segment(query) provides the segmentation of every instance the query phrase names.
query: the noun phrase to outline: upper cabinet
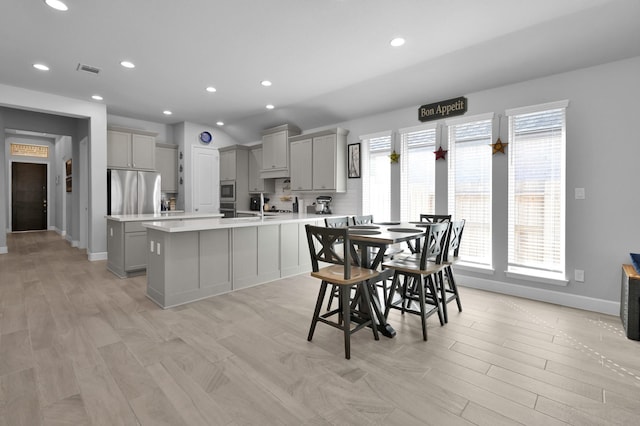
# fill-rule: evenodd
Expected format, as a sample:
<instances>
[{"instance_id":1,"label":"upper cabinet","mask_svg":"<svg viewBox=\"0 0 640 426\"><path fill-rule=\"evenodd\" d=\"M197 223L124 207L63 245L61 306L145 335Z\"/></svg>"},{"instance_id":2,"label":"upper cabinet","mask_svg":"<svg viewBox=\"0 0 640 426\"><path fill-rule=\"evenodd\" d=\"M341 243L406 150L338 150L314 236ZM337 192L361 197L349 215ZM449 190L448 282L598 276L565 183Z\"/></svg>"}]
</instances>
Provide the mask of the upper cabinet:
<instances>
[{"instance_id":1,"label":"upper cabinet","mask_svg":"<svg viewBox=\"0 0 640 426\"><path fill-rule=\"evenodd\" d=\"M308 191L313 190L312 173L313 162L312 161L313 149L312 145L313 141L311 137L305 139L292 141L290 144L291 174L290 178L291 184L291 189L294 191Z\"/></svg>"},{"instance_id":2,"label":"upper cabinet","mask_svg":"<svg viewBox=\"0 0 640 426\"><path fill-rule=\"evenodd\" d=\"M161 175L161 188L162 192L173 193L178 193L178 174L177 170L178 164L178 145L160 144L156 144L156 166Z\"/></svg>"},{"instance_id":3,"label":"upper cabinet","mask_svg":"<svg viewBox=\"0 0 640 426\"><path fill-rule=\"evenodd\" d=\"M136 130L119 129L113 128L108 130L107 135L107 164L108 168L118 168L133 169L152 170L156 170L155 157L155 133Z\"/></svg>"},{"instance_id":4,"label":"upper cabinet","mask_svg":"<svg viewBox=\"0 0 640 426\"><path fill-rule=\"evenodd\" d=\"M231 150L224 151L220 150L220 177L220 181L227 181L236 180L236 172L237 168L236 161L237 155L235 149L229 149Z\"/></svg>"},{"instance_id":5,"label":"upper cabinet","mask_svg":"<svg viewBox=\"0 0 640 426\"><path fill-rule=\"evenodd\" d=\"M291 189L295 191L317 191L346 192L346 150L348 130L340 128L335 128L328 130L294 137L290 138L291 160Z\"/></svg>"},{"instance_id":6,"label":"upper cabinet","mask_svg":"<svg viewBox=\"0 0 640 426\"><path fill-rule=\"evenodd\" d=\"M300 134L300 129L294 126L286 124L263 131L262 146L262 161L261 178L278 178L289 177L289 145L288 138Z\"/></svg>"},{"instance_id":7,"label":"upper cabinet","mask_svg":"<svg viewBox=\"0 0 640 426\"><path fill-rule=\"evenodd\" d=\"M262 192L273 193L275 189L275 183L273 179L263 179L259 176L262 168L263 156L263 150L261 145L252 147L249 152L249 193L258 193Z\"/></svg>"}]
</instances>

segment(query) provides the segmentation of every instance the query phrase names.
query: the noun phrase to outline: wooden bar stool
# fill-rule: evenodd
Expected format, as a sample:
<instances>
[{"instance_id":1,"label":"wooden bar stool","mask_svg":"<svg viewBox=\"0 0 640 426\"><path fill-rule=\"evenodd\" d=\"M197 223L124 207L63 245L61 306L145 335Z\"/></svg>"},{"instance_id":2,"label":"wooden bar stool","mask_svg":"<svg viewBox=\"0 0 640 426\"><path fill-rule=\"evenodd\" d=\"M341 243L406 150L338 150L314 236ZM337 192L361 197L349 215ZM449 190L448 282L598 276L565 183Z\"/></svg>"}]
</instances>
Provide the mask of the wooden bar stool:
<instances>
[{"instance_id":1,"label":"wooden bar stool","mask_svg":"<svg viewBox=\"0 0 640 426\"><path fill-rule=\"evenodd\" d=\"M370 325L375 339L379 340L377 328L370 312L374 312L369 291L369 280L378 277L377 271L352 265L352 261L357 261L357 256L353 247L350 242L347 228L330 228L305 225L312 266L311 276L322 280L308 336L308 341L312 340L317 322L321 322L342 330L344 334L345 358L350 359L350 334ZM328 284L338 288L339 298L339 308L320 314ZM358 309L358 303L351 303L351 288L355 288L361 296ZM332 265L320 269L319 262L328 263ZM351 330L351 322L352 318L358 324ZM338 322L328 319L337 314ZM343 249L335 251L339 246Z\"/></svg>"},{"instance_id":2,"label":"wooden bar stool","mask_svg":"<svg viewBox=\"0 0 640 426\"><path fill-rule=\"evenodd\" d=\"M403 314L407 312L420 315L422 324L423 340L427 340L426 318L434 313L438 314L441 326L445 324L438 291L441 272L444 266L442 262L449 225L448 223L434 223L429 226L421 251L415 254L399 258L383 263L384 268L394 269L394 276L385 310L385 318L391 309L399 309ZM414 308L417 302L418 307ZM400 297L395 298L396 294Z\"/></svg>"},{"instance_id":3,"label":"wooden bar stool","mask_svg":"<svg viewBox=\"0 0 640 426\"><path fill-rule=\"evenodd\" d=\"M459 312L462 312L462 307L456 283L454 277L452 267L458 260L460 246L465 220L451 222L448 234L447 243L443 257L443 271L444 275L440 281L441 286L440 290L441 294L441 298L445 323L448 322L447 303L453 300L456 301Z\"/></svg>"}]
</instances>

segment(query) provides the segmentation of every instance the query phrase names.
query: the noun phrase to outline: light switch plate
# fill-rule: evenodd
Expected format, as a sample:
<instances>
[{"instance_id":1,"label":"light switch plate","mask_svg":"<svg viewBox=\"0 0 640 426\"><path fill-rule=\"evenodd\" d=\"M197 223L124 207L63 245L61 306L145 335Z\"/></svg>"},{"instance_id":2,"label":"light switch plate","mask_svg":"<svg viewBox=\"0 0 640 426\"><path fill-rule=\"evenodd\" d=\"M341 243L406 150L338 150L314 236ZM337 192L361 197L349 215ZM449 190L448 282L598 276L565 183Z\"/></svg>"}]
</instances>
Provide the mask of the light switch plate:
<instances>
[{"instance_id":1,"label":"light switch plate","mask_svg":"<svg viewBox=\"0 0 640 426\"><path fill-rule=\"evenodd\" d=\"M156 244L157 250L157 255L160 255L161 251L161 244L159 243Z\"/></svg>"},{"instance_id":2,"label":"light switch plate","mask_svg":"<svg viewBox=\"0 0 640 426\"><path fill-rule=\"evenodd\" d=\"M154 242L152 239L150 242L150 252L152 252L153 254L154 250Z\"/></svg>"}]
</instances>

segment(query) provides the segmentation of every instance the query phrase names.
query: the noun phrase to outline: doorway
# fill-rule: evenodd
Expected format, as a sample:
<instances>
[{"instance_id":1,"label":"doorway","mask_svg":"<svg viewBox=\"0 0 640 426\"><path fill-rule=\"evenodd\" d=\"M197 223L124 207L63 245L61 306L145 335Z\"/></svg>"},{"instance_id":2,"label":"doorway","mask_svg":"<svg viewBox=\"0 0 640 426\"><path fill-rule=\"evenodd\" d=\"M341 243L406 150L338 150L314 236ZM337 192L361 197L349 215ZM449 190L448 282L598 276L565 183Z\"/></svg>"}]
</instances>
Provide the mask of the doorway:
<instances>
[{"instance_id":1,"label":"doorway","mask_svg":"<svg viewBox=\"0 0 640 426\"><path fill-rule=\"evenodd\" d=\"M12 194L11 198L12 210L12 231L47 230L47 164L12 162Z\"/></svg>"}]
</instances>

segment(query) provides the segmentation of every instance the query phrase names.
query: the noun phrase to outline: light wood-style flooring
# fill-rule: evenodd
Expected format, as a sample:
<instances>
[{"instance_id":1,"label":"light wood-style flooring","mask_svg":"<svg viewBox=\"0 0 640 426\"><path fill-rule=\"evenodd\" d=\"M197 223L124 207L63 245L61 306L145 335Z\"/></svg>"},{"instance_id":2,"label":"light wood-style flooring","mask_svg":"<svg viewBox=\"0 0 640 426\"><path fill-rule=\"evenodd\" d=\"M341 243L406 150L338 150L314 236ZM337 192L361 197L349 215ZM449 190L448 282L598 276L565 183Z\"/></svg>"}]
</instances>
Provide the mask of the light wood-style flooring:
<instances>
[{"instance_id":1,"label":"light wood-style flooring","mask_svg":"<svg viewBox=\"0 0 640 426\"><path fill-rule=\"evenodd\" d=\"M634 425L640 423L640 343L626 339L619 318L466 288L461 289L464 310L460 315L451 303L449 323L441 328L435 315L428 319L429 341L422 341L419 317L392 312L389 320L399 334L376 342L366 328L353 335L351 360L344 359L342 334L335 329L319 323L312 343L306 339L319 282L305 274L164 311L145 298L146 276L121 280L107 271L104 262L89 262L84 252L74 248L53 232L9 234L9 254L0 255L0 425L378 425Z\"/></svg>"}]
</instances>

